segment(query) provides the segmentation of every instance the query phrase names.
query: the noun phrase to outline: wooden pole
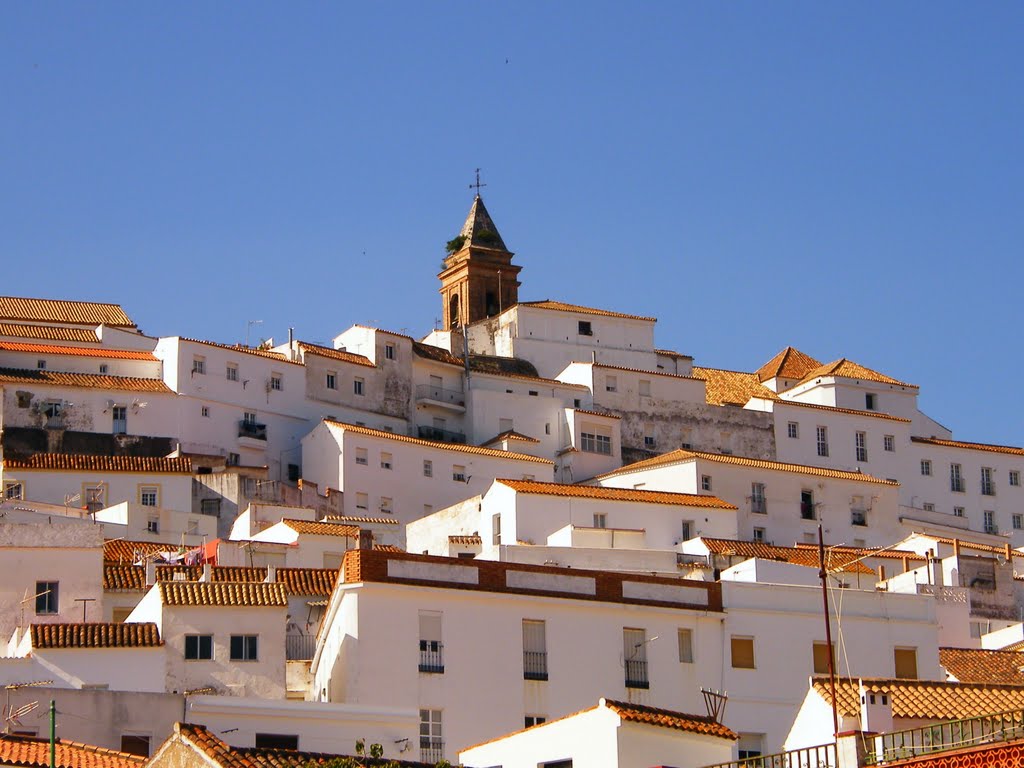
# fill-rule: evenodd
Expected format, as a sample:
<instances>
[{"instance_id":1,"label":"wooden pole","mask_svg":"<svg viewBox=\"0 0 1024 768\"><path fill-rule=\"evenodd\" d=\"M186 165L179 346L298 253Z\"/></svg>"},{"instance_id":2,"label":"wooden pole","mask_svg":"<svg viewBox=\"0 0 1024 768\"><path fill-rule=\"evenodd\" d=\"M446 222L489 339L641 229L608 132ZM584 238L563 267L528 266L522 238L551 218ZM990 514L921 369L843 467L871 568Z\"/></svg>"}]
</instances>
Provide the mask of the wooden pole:
<instances>
[{"instance_id":1,"label":"wooden pole","mask_svg":"<svg viewBox=\"0 0 1024 768\"><path fill-rule=\"evenodd\" d=\"M837 736L839 731L838 714L836 694L836 683L833 654L833 646L831 633L827 586L827 571L825 563L825 557L822 525L818 525L819 575L821 580L828 662L828 666L834 730L834 735Z\"/></svg>"}]
</instances>

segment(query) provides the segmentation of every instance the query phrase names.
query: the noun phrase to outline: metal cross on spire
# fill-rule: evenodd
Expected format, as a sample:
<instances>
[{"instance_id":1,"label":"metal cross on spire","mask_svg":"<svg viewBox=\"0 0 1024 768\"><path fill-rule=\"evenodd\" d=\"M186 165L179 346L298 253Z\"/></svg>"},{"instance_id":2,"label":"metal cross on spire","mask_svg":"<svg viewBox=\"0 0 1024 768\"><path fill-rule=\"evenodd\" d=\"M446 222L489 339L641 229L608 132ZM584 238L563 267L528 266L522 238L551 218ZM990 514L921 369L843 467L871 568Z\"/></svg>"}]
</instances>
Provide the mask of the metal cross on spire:
<instances>
[{"instance_id":1,"label":"metal cross on spire","mask_svg":"<svg viewBox=\"0 0 1024 768\"><path fill-rule=\"evenodd\" d=\"M479 197L480 195L480 189L488 184L480 182L480 168L475 168L475 177L476 179L475 184L470 184L469 188L473 189L474 187L476 190L476 196Z\"/></svg>"}]
</instances>

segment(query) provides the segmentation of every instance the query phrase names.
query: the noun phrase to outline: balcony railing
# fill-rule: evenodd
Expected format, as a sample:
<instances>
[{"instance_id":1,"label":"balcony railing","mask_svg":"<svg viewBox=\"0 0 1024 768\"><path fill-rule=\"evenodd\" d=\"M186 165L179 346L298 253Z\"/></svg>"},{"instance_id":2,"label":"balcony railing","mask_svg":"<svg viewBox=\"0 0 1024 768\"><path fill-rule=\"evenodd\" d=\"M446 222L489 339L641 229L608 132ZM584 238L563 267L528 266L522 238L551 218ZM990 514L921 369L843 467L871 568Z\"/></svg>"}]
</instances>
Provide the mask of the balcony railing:
<instances>
[{"instance_id":1,"label":"balcony railing","mask_svg":"<svg viewBox=\"0 0 1024 768\"><path fill-rule=\"evenodd\" d=\"M632 688L649 689L649 680L647 672L647 660L625 660L625 687Z\"/></svg>"},{"instance_id":2,"label":"balcony railing","mask_svg":"<svg viewBox=\"0 0 1024 768\"><path fill-rule=\"evenodd\" d=\"M751 497L751 512L758 514L767 514L767 504L765 498Z\"/></svg>"},{"instance_id":3,"label":"balcony railing","mask_svg":"<svg viewBox=\"0 0 1024 768\"><path fill-rule=\"evenodd\" d=\"M428 385L418 385L416 388L416 400L427 400L459 406L465 406L465 393L461 391L450 390L440 387Z\"/></svg>"},{"instance_id":4,"label":"balcony railing","mask_svg":"<svg viewBox=\"0 0 1024 768\"><path fill-rule=\"evenodd\" d=\"M1024 709L1003 712L878 735L869 741L865 762L870 766L931 753L1011 740L1024 736Z\"/></svg>"},{"instance_id":5,"label":"balcony railing","mask_svg":"<svg viewBox=\"0 0 1024 768\"><path fill-rule=\"evenodd\" d=\"M418 436L422 439L450 443L466 443L466 437L464 433L451 431L441 428L430 426L418 426Z\"/></svg>"},{"instance_id":6,"label":"balcony railing","mask_svg":"<svg viewBox=\"0 0 1024 768\"><path fill-rule=\"evenodd\" d=\"M704 767L707 768L834 768L838 765L836 745L833 743L768 755L752 757L730 762Z\"/></svg>"},{"instance_id":7,"label":"balcony railing","mask_svg":"<svg viewBox=\"0 0 1024 768\"><path fill-rule=\"evenodd\" d=\"M239 422L239 429L238 436L265 441L267 440L267 425L243 420Z\"/></svg>"},{"instance_id":8,"label":"balcony railing","mask_svg":"<svg viewBox=\"0 0 1024 768\"><path fill-rule=\"evenodd\" d=\"M440 641L419 640L419 647L420 654L419 667L419 672L426 673L444 673L443 650L443 645Z\"/></svg>"},{"instance_id":9,"label":"balcony railing","mask_svg":"<svg viewBox=\"0 0 1024 768\"><path fill-rule=\"evenodd\" d=\"M444 741L422 737L420 739L420 758L422 762L433 763L439 762L443 759L444 751Z\"/></svg>"},{"instance_id":10,"label":"balcony railing","mask_svg":"<svg viewBox=\"0 0 1024 768\"><path fill-rule=\"evenodd\" d=\"M294 634L288 634L286 637L286 660L309 660L313 659L316 646L316 637L312 635Z\"/></svg>"},{"instance_id":11,"label":"balcony railing","mask_svg":"<svg viewBox=\"0 0 1024 768\"><path fill-rule=\"evenodd\" d=\"M544 681L548 681L547 660L547 654L543 651L524 651L524 679L529 680Z\"/></svg>"}]
</instances>

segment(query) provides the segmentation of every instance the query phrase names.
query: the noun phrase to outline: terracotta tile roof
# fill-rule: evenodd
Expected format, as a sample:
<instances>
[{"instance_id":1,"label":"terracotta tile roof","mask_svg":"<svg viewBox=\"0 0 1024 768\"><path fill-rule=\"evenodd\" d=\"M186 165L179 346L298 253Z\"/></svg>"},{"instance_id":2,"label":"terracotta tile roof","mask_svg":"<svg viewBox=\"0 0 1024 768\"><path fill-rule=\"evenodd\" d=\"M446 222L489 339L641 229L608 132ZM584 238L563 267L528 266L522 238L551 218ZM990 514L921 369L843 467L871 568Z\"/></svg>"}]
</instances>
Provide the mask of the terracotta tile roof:
<instances>
[{"instance_id":1,"label":"terracotta tile roof","mask_svg":"<svg viewBox=\"0 0 1024 768\"><path fill-rule=\"evenodd\" d=\"M373 550L394 553L402 553L406 551L400 547L395 545L383 544L373 544Z\"/></svg>"},{"instance_id":2,"label":"terracotta tile roof","mask_svg":"<svg viewBox=\"0 0 1024 768\"><path fill-rule=\"evenodd\" d=\"M192 474L191 460L187 458L174 458L127 456L110 456L87 454L36 453L24 461L7 458L3 463L6 469L105 472L122 472L156 474Z\"/></svg>"},{"instance_id":3,"label":"terracotta tile roof","mask_svg":"<svg viewBox=\"0 0 1024 768\"><path fill-rule=\"evenodd\" d=\"M656 318L593 308L551 300L540 300L542 301L519 302L518 306L522 306L574 313L614 317L652 322L656 322Z\"/></svg>"},{"instance_id":4,"label":"terracotta tile roof","mask_svg":"<svg viewBox=\"0 0 1024 768\"><path fill-rule=\"evenodd\" d=\"M808 355L791 346L787 346L756 371L759 381L764 382L773 378L786 378L799 380L812 370L819 367L821 363Z\"/></svg>"},{"instance_id":5,"label":"terracotta tile roof","mask_svg":"<svg viewBox=\"0 0 1024 768\"><path fill-rule=\"evenodd\" d=\"M706 716L686 714L658 708L606 699L602 699L603 704L614 711L625 721L657 726L733 740L740 738L737 733Z\"/></svg>"},{"instance_id":6,"label":"terracotta tile roof","mask_svg":"<svg viewBox=\"0 0 1024 768\"><path fill-rule=\"evenodd\" d=\"M1024 650L1024 640L1020 640L1010 644L1000 650L1007 651L1020 651Z\"/></svg>"},{"instance_id":7,"label":"terracotta tile roof","mask_svg":"<svg viewBox=\"0 0 1024 768\"><path fill-rule=\"evenodd\" d=\"M455 355L440 347L419 342L413 342L413 349L414 353L423 358L451 365L462 367L464 363L462 358Z\"/></svg>"},{"instance_id":8,"label":"terracotta tile roof","mask_svg":"<svg viewBox=\"0 0 1024 768\"><path fill-rule=\"evenodd\" d=\"M500 483L514 490L518 493L576 498L586 498L633 503L645 503L736 510L737 507L714 496L694 494L576 485L509 479L498 479L494 482Z\"/></svg>"},{"instance_id":9,"label":"terracotta tile roof","mask_svg":"<svg viewBox=\"0 0 1024 768\"><path fill-rule=\"evenodd\" d=\"M90 623L68 624L31 624L31 643L33 649L106 648L123 648L156 647L163 645L156 623L150 622L144 623Z\"/></svg>"},{"instance_id":10,"label":"terracotta tile roof","mask_svg":"<svg viewBox=\"0 0 1024 768\"><path fill-rule=\"evenodd\" d=\"M336 569L302 568L276 568L276 582L283 584L288 595L330 595L337 575ZM105 590L145 591L145 566L115 564L107 562L104 566L103 586ZM231 582L262 583L267 579L267 569L263 567L214 566L211 570L212 583ZM159 566L155 568L157 582L173 581L178 573L183 575L187 581L198 581L203 575L203 566Z\"/></svg>"},{"instance_id":11,"label":"terracotta tile roof","mask_svg":"<svg viewBox=\"0 0 1024 768\"><path fill-rule=\"evenodd\" d=\"M374 363L364 356L324 346L299 341L297 344L304 354L312 354L342 362L368 367L376 367Z\"/></svg>"},{"instance_id":12,"label":"terracotta tile roof","mask_svg":"<svg viewBox=\"0 0 1024 768\"><path fill-rule=\"evenodd\" d=\"M693 376L672 373L656 370L649 370L630 367L593 363L593 367L605 369L616 370L646 375L657 376L690 380L703 380Z\"/></svg>"},{"instance_id":13,"label":"terracotta tile roof","mask_svg":"<svg viewBox=\"0 0 1024 768\"><path fill-rule=\"evenodd\" d=\"M57 739L55 746L55 763L58 768L137 768L145 763L147 758L104 748L61 739ZM47 768L49 764L49 739L0 734L0 764L7 766L17 766Z\"/></svg>"},{"instance_id":14,"label":"terracotta tile roof","mask_svg":"<svg viewBox=\"0 0 1024 768\"><path fill-rule=\"evenodd\" d=\"M513 430L507 430L481 443L481 446L487 446L495 442L508 441L515 441L526 442L535 444L539 444L540 440L517 432Z\"/></svg>"},{"instance_id":15,"label":"terracotta tile roof","mask_svg":"<svg viewBox=\"0 0 1024 768\"><path fill-rule=\"evenodd\" d=\"M0 341L0 351L23 352L52 355L66 355L115 359L139 360L154 362L159 360L149 351L88 347L72 347L33 343Z\"/></svg>"},{"instance_id":16,"label":"terracotta tile roof","mask_svg":"<svg viewBox=\"0 0 1024 768\"><path fill-rule=\"evenodd\" d=\"M1006 546L996 546L957 539L950 537L945 537L919 532L913 532L917 535L950 546L954 546L954 542L958 542L961 549L967 549L994 555L1004 555L1006 551ZM1014 556L1021 556L1021 552L1011 551Z\"/></svg>"},{"instance_id":17,"label":"terracotta tile roof","mask_svg":"<svg viewBox=\"0 0 1024 768\"><path fill-rule=\"evenodd\" d=\"M1017 651L975 649L962 648L940 648L939 652L941 664L952 677L963 683L988 683L1024 686L1024 653Z\"/></svg>"},{"instance_id":18,"label":"terracotta tile roof","mask_svg":"<svg viewBox=\"0 0 1024 768\"><path fill-rule=\"evenodd\" d=\"M578 408L574 408L574 412L589 415L614 419L621 419L621 416L613 413Z\"/></svg>"},{"instance_id":19,"label":"terracotta tile roof","mask_svg":"<svg viewBox=\"0 0 1024 768\"><path fill-rule=\"evenodd\" d=\"M161 380L131 377L124 377L96 374L71 373L48 370L8 368L0 368L0 384L38 384L108 390L121 390L173 394L172 390Z\"/></svg>"},{"instance_id":20,"label":"terracotta tile roof","mask_svg":"<svg viewBox=\"0 0 1024 768\"><path fill-rule=\"evenodd\" d=\"M174 552L180 550L180 545L176 543L152 542L133 541L121 539L112 539L104 542L104 560L108 562L133 563L143 557L169 551Z\"/></svg>"},{"instance_id":21,"label":"terracotta tile roof","mask_svg":"<svg viewBox=\"0 0 1024 768\"><path fill-rule=\"evenodd\" d=\"M325 418L324 423L355 433L419 445L442 450L538 463L553 465L554 461L524 454L462 444L436 442L350 424Z\"/></svg>"},{"instance_id":22,"label":"terracotta tile roof","mask_svg":"<svg viewBox=\"0 0 1024 768\"><path fill-rule=\"evenodd\" d=\"M858 416L864 416L888 420L905 423L911 423L912 420L876 411L861 410L844 408L817 404L805 403L795 401L784 398L775 399L776 407L781 405L812 409Z\"/></svg>"},{"instance_id":23,"label":"terracotta tile roof","mask_svg":"<svg viewBox=\"0 0 1024 768\"><path fill-rule=\"evenodd\" d=\"M819 556L816 548L783 547L762 543L701 537L701 540L712 554L728 557L758 558L817 568L819 567ZM859 557L855 553L838 552L833 548L825 548L826 569L831 572L840 572L867 574L874 574L873 570L859 561Z\"/></svg>"},{"instance_id":24,"label":"terracotta tile roof","mask_svg":"<svg viewBox=\"0 0 1024 768\"><path fill-rule=\"evenodd\" d=\"M895 718L922 720L948 720L963 719L986 713L1024 709L1024 686L1018 686L914 680L878 679L863 679L864 687L870 692L889 692ZM859 695L858 680L849 678L841 678L836 681L837 707L842 717L859 717ZM828 677L814 677L813 688L826 703L831 705Z\"/></svg>"},{"instance_id":25,"label":"terracotta tile roof","mask_svg":"<svg viewBox=\"0 0 1024 768\"><path fill-rule=\"evenodd\" d=\"M354 524L398 525L399 521L394 518L379 517L359 516L326 516L323 520L335 523Z\"/></svg>"},{"instance_id":26,"label":"terracotta tile roof","mask_svg":"<svg viewBox=\"0 0 1024 768\"><path fill-rule=\"evenodd\" d=\"M178 338L181 342L185 342L213 347L232 351L237 353L248 354L273 360L280 362L298 365L302 365L301 362L291 360L287 355L267 349L261 349L238 344L232 345L186 337L169 337L172 338Z\"/></svg>"},{"instance_id":27,"label":"terracotta tile roof","mask_svg":"<svg viewBox=\"0 0 1024 768\"><path fill-rule=\"evenodd\" d=\"M693 378L704 379L706 383L705 399L708 404L717 405L745 405L752 396L770 400L778 399L777 394L761 384L756 374L695 366L692 372Z\"/></svg>"},{"instance_id":28,"label":"terracotta tile roof","mask_svg":"<svg viewBox=\"0 0 1024 768\"><path fill-rule=\"evenodd\" d=\"M472 373L496 376L502 378L521 380L563 388L590 391L585 386L539 376L533 364L524 359L470 354L470 369ZM441 348L419 342L414 342L412 351L420 357L441 363L464 368L463 359Z\"/></svg>"},{"instance_id":29,"label":"terracotta tile roof","mask_svg":"<svg viewBox=\"0 0 1024 768\"><path fill-rule=\"evenodd\" d=\"M279 583L214 582L210 583L167 581L158 583L163 605L178 606L266 607L287 607L287 596L284 585Z\"/></svg>"},{"instance_id":30,"label":"terracotta tile roof","mask_svg":"<svg viewBox=\"0 0 1024 768\"><path fill-rule=\"evenodd\" d=\"M103 324L110 326L134 328L135 324L118 304L16 297L0 297L0 319L99 326Z\"/></svg>"},{"instance_id":31,"label":"terracotta tile roof","mask_svg":"<svg viewBox=\"0 0 1024 768\"><path fill-rule=\"evenodd\" d=\"M822 365L808 372L795 386L825 377L836 377L856 379L918 389L916 385L900 381L844 358Z\"/></svg>"},{"instance_id":32,"label":"terracotta tile roof","mask_svg":"<svg viewBox=\"0 0 1024 768\"><path fill-rule=\"evenodd\" d=\"M249 747L233 747L222 741L202 725L176 723L174 727L175 735L182 738L219 768L315 768L329 763L339 757L339 755L292 750ZM420 762L379 760L367 757L360 759L360 763L368 767L375 766L396 765L400 768L433 768L433 763L429 764Z\"/></svg>"},{"instance_id":33,"label":"terracotta tile roof","mask_svg":"<svg viewBox=\"0 0 1024 768\"><path fill-rule=\"evenodd\" d=\"M291 519L285 519L281 522L301 535L318 535L335 536L351 538L359 538L359 526L348 525L328 522L316 522Z\"/></svg>"},{"instance_id":34,"label":"terracotta tile roof","mask_svg":"<svg viewBox=\"0 0 1024 768\"><path fill-rule=\"evenodd\" d=\"M475 534L471 535L449 535L448 540L450 544L463 545L467 546L482 545L482 536Z\"/></svg>"},{"instance_id":35,"label":"terracotta tile roof","mask_svg":"<svg viewBox=\"0 0 1024 768\"><path fill-rule=\"evenodd\" d=\"M880 558L897 560L926 561L925 557L912 551L887 548L867 548L836 546L829 546L828 549L834 553L841 555L849 555L861 558ZM817 552L817 544L798 542L794 546L799 549L808 549Z\"/></svg>"},{"instance_id":36,"label":"terracotta tile roof","mask_svg":"<svg viewBox=\"0 0 1024 768\"><path fill-rule=\"evenodd\" d=\"M663 349L655 349L656 354L665 356L685 359L691 360L694 358L690 355L687 355L673 350Z\"/></svg>"},{"instance_id":37,"label":"terracotta tile roof","mask_svg":"<svg viewBox=\"0 0 1024 768\"><path fill-rule=\"evenodd\" d=\"M643 460L597 476L593 479L598 479L617 475L695 459L724 464L743 466L760 469L826 477L834 479L851 480L893 486L899 486L898 482L878 478L864 473L844 471L825 468L729 455L679 449L648 459Z\"/></svg>"},{"instance_id":38,"label":"terracotta tile roof","mask_svg":"<svg viewBox=\"0 0 1024 768\"><path fill-rule=\"evenodd\" d=\"M1024 448L1010 446L1006 446L932 438L918 437L911 437L912 442L918 443L924 445L974 450L1015 455L1024 455Z\"/></svg>"},{"instance_id":39,"label":"terracotta tile roof","mask_svg":"<svg viewBox=\"0 0 1024 768\"><path fill-rule=\"evenodd\" d=\"M357 323L352 326L355 327L372 330L378 333L400 338L409 340L410 341L415 341L412 336L405 334L362 324Z\"/></svg>"},{"instance_id":40,"label":"terracotta tile roof","mask_svg":"<svg viewBox=\"0 0 1024 768\"><path fill-rule=\"evenodd\" d=\"M95 330L87 329L33 325L17 323L0 323L0 337L12 337L41 339L53 341L99 343L99 338Z\"/></svg>"}]
</instances>

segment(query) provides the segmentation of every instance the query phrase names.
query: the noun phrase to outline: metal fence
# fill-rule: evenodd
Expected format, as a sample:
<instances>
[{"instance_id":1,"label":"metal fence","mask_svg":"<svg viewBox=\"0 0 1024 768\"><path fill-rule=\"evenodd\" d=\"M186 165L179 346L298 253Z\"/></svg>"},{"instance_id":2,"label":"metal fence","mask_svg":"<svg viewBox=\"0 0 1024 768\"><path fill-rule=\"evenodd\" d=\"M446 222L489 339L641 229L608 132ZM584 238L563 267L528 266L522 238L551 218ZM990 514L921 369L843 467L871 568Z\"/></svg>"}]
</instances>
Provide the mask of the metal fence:
<instances>
[{"instance_id":1,"label":"metal fence","mask_svg":"<svg viewBox=\"0 0 1024 768\"><path fill-rule=\"evenodd\" d=\"M315 652L316 644L316 637L311 635L295 634L288 634L286 637L286 660L312 660Z\"/></svg>"},{"instance_id":2,"label":"metal fence","mask_svg":"<svg viewBox=\"0 0 1024 768\"><path fill-rule=\"evenodd\" d=\"M1024 736L1024 710L1013 710L878 735L870 739L866 752L866 764L875 765L931 753L1008 740Z\"/></svg>"},{"instance_id":3,"label":"metal fence","mask_svg":"<svg viewBox=\"0 0 1024 768\"><path fill-rule=\"evenodd\" d=\"M768 755L752 757L730 762L708 766L704 768L837 768L837 753L835 743L815 746Z\"/></svg>"}]
</instances>

